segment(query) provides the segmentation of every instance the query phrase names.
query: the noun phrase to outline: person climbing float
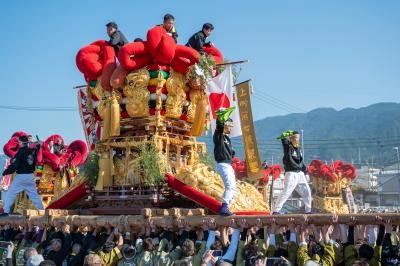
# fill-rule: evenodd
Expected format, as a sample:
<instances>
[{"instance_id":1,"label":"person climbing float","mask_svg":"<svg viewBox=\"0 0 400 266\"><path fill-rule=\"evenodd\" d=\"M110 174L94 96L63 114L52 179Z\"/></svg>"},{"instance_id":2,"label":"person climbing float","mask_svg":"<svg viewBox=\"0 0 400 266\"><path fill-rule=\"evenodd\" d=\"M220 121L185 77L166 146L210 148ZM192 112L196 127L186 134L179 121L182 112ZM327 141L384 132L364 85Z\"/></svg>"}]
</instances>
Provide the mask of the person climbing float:
<instances>
[{"instance_id":1,"label":"person climbing float","mask_svg":"<svg viewBox=\"0 0 400 266\"><path fill-rule=\"evenodd\" d=\"M305 176L307 169L304 163L302 152L300 148L299 141L299 134L297 131L289 130L282 133L277 139L281 140L283 147L284 154L283 158L283 162L285 173L284 187L282 192L279 196L275 202L273 214L282 214L281 210L284 204L291 195L294 190L296 190L300 194L301 198L304 203L306 213L311 213L311 209L312 207L311 203L312 199L311 192L310 188L307 182L306 176Z\"/></svg>"},{"instance_id":2,"label":"person climbing float","mask_svg":"<svg viewBox=\"0 0 400 266\"><path fill-rule=\"evenodd\" d=\"M9 189L6 194L4 205L4 211L2 216L7 216L10 211L11 207L15 200L17 196L20 192L26 192L29 197L38 210L43 210L44 208L40 197L37 191L36 186L34 175L35 167L39 156L40 161L41 153L41 143L39 142L35 144L37 145L33 148L28 147L29 140L27 136L24 135L19 137L19 148L17 152L13 158L12 157L11 163L3 173L3 176L12 174L16 171L16 174L13 180Z\"/></svg>"},{"instance_id":3,"label":"person climbing float","mask_svg":"<svg viewBox=\"0 0 400 266\"><path fill-rule=\"evenodd\" d=\"M203 48L203 46L207 46L208 47L212 45L212 43L210 42L206 42L206 39L210 36L212 31L214 30L214 26L210 23L205 23L202 28L203 29L199 31L191 36L186 45L187 46L192 48L196 50L201 54L205 54L205 52Z\"/></svg>"},{"instance_id":4,"label":"person climbing float","mask_svg":"<svg viewBox=\"0 0 400 266\"><path fill-rule=\"evenodd\" d=\"M224 185L224 192L222 196L222 206L220 210L219 214L223 216L229 216L234 214L229 210L229 205L234 198L237 192L235 176L234 168L233 170L232 165L232 158L234 157L235 153L232 147L231 141L229 135L233 127L233 121L229 117L235 108L233 107L223 110L222 109L216 112L217 117L216 124L216 128L213 136L214 148L214 156L217 163L217 170L222 178Z\"/></svg>"},{"instance_id":5,"label":"person climbing float","mask_svg":"<svg viewBox=\"0 0 400 266\"><path fill-rule=\"evenodd\" d=\"M178 34L174 26L174 20L175 20L174 16L170 14L166 14L164 17L163 22L164 23L159 26L161 26L166 30L168 35L172 37L175 41L176 44L177 42Z\"/></svg>"},{"instance_id":6,"label":"person climbing float","mask_svg":"<svg viewBox=\"0 0 400 266\"><path fill-rule=\"evenodd\" d=\"M114 22L110 22L106 24L107 29L107 33L110 38L109 42L108 43L114 48L115 52L115 54L118 54L119 49L129 42L127 40L126 38L122 32L118 30L118 25Z\"/></svg>"}]
</instances>

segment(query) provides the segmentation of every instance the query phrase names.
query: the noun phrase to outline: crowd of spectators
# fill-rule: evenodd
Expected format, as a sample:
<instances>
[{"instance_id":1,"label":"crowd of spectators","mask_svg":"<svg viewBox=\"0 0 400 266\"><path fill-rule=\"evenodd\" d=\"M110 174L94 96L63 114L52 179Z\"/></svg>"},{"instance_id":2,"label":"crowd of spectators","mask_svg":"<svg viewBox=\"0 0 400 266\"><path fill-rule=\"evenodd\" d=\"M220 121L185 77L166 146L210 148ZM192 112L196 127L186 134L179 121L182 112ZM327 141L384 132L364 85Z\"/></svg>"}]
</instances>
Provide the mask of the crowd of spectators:
<instances>
[{"instance_id":1,"label":"crowd of spectators","mask_svg":"<svg viewBox=\"0 0 400 266\"><path fill-rule=\"evenodd\" d=\"M309 224L307 215L297 218L288 218L284 225L277 225L274 218L269 219L268 224L263 224L259 219L256 225L250 226L245 219L232 219L230 226L218 226L212 218L205 219L200 227L193 227L183 218L173 224L165 222L158 228L151 220L140 228L127 228L123 226L114 227L108 226L104 227L84 225L75 228L67 224L61 224L55 227L35 226L29 223L24 226L5 225L1 229L0 251L3 265L49 265L126 266L181 265L207 266L219 265L223 266L236 265L277 265L282 266L301 265L400 265L399 233L398 227L389 220L383 220L380 216L372 217L371 225L358 225L355 218L351 216L349 224L339 224L337 216L333 215L331 223L323 226Z\"/></svg>"}]
</instances>

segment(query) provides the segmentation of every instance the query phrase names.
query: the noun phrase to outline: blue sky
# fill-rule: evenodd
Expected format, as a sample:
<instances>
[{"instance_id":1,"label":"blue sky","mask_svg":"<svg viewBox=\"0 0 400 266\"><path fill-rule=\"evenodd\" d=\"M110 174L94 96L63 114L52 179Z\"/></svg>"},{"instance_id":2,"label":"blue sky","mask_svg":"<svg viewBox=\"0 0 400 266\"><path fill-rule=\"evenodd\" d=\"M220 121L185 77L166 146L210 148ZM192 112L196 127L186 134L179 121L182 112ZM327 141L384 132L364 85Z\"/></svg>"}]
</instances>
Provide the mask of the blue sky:
<instances>
[{"instance_id":1,"label":"blue sky","mask_svg":"<svg viewBox=\"0 0 400 266\"><path fill-rule=\"evenodd\" d=\"M83 78L75 65L75 55L80 48L95 40L107 38L104 25L111 20L116 21L129 40L139 37L144 38L148 29L161 21L163 15L168 11L176 16L176 26L179 36L178 42L183 44L205 22L212 22L216 27L211 39L229 60L249 59L250 63L243 66L240 81L251 77L256 94L253 98L254 118L259 119L267 116L282 115L298 110L308 111L320 107L332 107L338 109L349 107L360 107L379 102L398 102L400 85L400 1L204 1L69 1L0 1L0 23L2 27L0 57L1 98L0 105L77 107L76 94L72 87L83 83ZM78 112L31 112L0 109L0 142L4 143L14 131L24 130L44 138L54 133L62 134L68 142L74 139L84 138ZM291 106L284 105L277 100L283 100Z\"/></svg>"}]
</instances>

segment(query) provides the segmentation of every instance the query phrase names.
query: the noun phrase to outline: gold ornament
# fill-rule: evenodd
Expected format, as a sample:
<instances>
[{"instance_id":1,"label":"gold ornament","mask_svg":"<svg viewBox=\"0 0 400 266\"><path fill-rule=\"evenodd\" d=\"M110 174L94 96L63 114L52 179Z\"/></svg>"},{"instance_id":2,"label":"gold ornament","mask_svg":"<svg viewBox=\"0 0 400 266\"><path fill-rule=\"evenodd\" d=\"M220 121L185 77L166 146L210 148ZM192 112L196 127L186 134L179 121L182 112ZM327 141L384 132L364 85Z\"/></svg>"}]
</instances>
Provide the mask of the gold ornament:
<instances>
[{"instance_id":1,"label":"gold ornament","mask_svg":"<svg viewBox=\"0 0 400 266\"><path fill-rule=\"evenodd\" d=\"M186 97L186 91L190 90L186 85L185 79L184 75L179 72L171 71L170 75L166 83L166 87L168 91L168 97L166 101L166 117L177 118L181 117L183 104L185 103Z\"/></svg>"},{"instance_id":2,"label":"gold ornament","mask_svg":"<svg viewBox=\"0 0 400 266\"><path fill-rule=\"evenodd\" d=\"M147 88L150 77L148 70L143 68L129 73L126 78L126 83L123 88L123 92L127 99L126 104L126 109L128 113L131 117L143 117L148 116L149 111L148 102L150 98L150 94Z\"/></svg>"}]
</instances>

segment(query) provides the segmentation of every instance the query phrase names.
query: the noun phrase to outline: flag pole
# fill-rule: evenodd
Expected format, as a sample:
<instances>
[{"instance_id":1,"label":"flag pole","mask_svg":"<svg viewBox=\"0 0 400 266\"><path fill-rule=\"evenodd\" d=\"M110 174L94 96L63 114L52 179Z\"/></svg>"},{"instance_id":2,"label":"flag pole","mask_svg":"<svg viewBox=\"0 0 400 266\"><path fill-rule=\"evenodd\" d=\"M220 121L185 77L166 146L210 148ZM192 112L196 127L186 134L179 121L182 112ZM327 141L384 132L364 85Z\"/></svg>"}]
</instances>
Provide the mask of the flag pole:
<instances>
[{"instance_id":1,"label":"flag pole","mask_svg":"<svg viewBox=\"0 0 400 266\"><path fill-rule=\"evenodd\" d=\"M232 65L245 63L249 63L251 61L249 60L239 60L241 61L226 62L218 64L215 65L217 66L219 66Z\"/></svg>"},{"instance_id":2,"label":"flag pole","mask_svg":"<svg viewBox=\"0 0 400 266\"><path fill-rule=\"evenodd\" d=\"M78 86L74 86L73 89L76 89L85 88L88 86L86 85L80 85Z\"/></svg>"}]
</instances>

